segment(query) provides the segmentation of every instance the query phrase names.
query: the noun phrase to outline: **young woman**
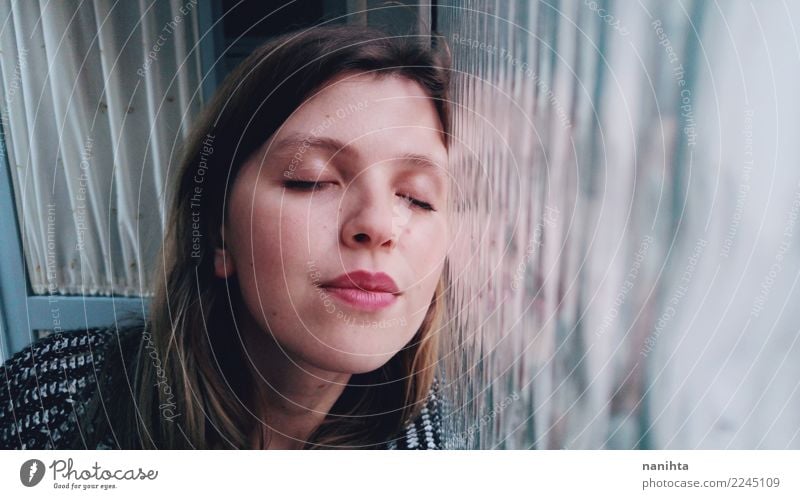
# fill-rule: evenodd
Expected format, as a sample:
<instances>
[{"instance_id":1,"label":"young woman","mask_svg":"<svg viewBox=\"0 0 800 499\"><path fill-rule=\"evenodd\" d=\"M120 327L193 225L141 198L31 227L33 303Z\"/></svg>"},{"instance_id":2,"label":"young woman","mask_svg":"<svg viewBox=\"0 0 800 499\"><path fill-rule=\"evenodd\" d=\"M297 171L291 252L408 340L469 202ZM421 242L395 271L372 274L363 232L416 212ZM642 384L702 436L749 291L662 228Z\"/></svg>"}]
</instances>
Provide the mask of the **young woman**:
<instances>
[{"instance_id":1,"label":"young woman","mask_svg":"<svg viewBox=\"0 0 800 499\"><path fill-rule=\"evenodd\" d=\"M5 447L138 448L441 448L440 403L435 375L448 241L448 190L447 157L449 141L448 60L446 49L421 37L393 37L372 29L343 26L318 28L286 34L260 47L229 75L195 125L178 171L147 324L127 328L67 333L46 338L7 362L0 379L16 381L0 394L0 439ZM51 390L41 377L64 375L71 377Z\"/></svg>"}]
</instances>

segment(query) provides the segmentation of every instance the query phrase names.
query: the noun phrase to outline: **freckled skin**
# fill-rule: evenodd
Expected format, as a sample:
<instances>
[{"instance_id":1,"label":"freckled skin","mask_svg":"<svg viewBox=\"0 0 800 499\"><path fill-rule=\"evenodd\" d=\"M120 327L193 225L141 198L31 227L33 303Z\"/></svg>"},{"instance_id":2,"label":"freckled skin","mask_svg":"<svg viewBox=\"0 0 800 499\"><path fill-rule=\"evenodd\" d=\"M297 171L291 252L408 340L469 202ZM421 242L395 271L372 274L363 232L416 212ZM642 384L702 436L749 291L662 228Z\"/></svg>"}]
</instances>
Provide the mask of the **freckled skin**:
<instances>
[{"instance_id":1,"label":"freckled skin","mask_svg":"<svg viewBox=\"0 0 800 499\"><path fill-rule=\"evenodd\" d=\"M442 141L441 126L433 104L418 83L398 77L379 79L366 75L339 76L299 108L269 140L242 167L232 187L224 227L226 251L217 250L215 269L218 277L237 275L245 311L252 326L246 334L269 338L270 331L278 345L297 365L337 373L361 373L379 368L411 340L423 320L442 272L448 244L446 210L448 192L447 151ZM373 312L359 311L323 294L316 284L357 269L388 273L403 293L391 307ZM312 129L349 145L353 152L345 155L310 148L302 153L302 160L290 178L323 182L319 190L299 191L287 188L285 170L297 148L288 152L270 148L292 134L311 135ZM436 161L436 175L400 157L408 153L424 155ZM437 211L429 211L409 203L405 195L431 204ZM371 323L383 320L377 327Z\"/></svg>"}]
</instances>

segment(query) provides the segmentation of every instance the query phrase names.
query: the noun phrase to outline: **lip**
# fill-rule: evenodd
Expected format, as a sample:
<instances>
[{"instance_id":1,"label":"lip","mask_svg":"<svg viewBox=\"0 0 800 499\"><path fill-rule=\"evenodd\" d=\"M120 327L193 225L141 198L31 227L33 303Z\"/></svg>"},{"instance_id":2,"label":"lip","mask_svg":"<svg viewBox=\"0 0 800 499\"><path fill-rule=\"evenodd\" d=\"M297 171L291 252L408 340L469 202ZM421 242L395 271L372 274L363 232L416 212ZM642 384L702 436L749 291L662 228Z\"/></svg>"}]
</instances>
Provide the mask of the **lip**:
<instances>
[{"instance_id":1,"label":"lip","mask_svg":"<svg viewBox=\"0 0 800 499\"><path fill-rule=\"evenodd\" d=\"M370 311L379 310L390 306L397 301L400 294L396 283L389 275L382 272L374 273L363 270L358 270L338 276L334 279L322 284L321 287L327 291L334 297L347 304L359 309Z\"/></svg>"}]
</instances>

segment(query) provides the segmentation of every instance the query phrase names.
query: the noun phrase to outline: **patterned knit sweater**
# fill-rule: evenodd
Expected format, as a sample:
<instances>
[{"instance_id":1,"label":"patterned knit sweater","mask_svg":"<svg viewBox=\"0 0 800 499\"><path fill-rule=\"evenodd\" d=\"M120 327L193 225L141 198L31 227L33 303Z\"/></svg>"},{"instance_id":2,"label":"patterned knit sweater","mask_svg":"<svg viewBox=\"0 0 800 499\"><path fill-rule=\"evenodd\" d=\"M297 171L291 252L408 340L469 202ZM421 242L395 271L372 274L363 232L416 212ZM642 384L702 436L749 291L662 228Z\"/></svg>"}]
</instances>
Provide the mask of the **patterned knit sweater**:
<instances>
[{"instance_id":1,"label":"patterned knit sweater","mask_svg":"<svg viewBox=\"0 0 800 499\"><path fill-rule=\"evenodd\" d=\"M13 356L0 369L0 449L53 449L86 448L73 443L82 439L81 419L98 395L103 364L112 351L111 347L117 343L117 331L113 328L59 333L40 339ZM441 449L443 443L441 432L442 407L438 381L434 381L425 405L414 421L407 422L402 432L387 443L386 449ZM95 448L102 449L118 448L111 434Z\"/></svg>"}]
</instances>

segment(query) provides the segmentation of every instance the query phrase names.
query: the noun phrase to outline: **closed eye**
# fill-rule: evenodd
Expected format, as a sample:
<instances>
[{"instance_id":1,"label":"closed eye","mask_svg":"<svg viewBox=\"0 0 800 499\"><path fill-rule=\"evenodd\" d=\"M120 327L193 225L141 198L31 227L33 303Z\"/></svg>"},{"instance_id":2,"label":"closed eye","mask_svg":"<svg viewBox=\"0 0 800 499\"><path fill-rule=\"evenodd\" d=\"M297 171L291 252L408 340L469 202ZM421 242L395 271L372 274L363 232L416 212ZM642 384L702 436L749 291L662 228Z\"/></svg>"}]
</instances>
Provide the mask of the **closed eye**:
<instances>
[{"instance_id":1,"label":"closed eye","mask_svg":"<svg viewBox=\"0 0 800 499\"><path fill-rule=\"evenodd\" d=\"M288 189L303 191L319 190L328 183L324 182L303 181L295 180L290 180L284 182L284 187Z\"/></svg>"},{"instance_id":2,"label":"closed eye","mask_svg":"<svg viewBox=\"0 0 800 499\"><path fill-rule=\"evenodd\" d=\"M422 209L429 211L436 211L432 205L426 202L419 200L408 195L398 194L401 198L405 199L410 203Z\"/></svg>"}]
</instances>

